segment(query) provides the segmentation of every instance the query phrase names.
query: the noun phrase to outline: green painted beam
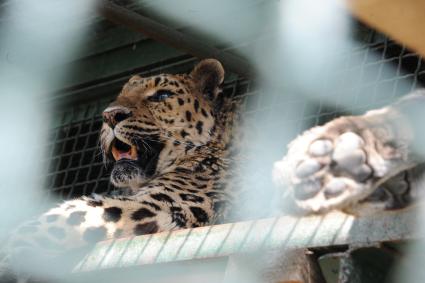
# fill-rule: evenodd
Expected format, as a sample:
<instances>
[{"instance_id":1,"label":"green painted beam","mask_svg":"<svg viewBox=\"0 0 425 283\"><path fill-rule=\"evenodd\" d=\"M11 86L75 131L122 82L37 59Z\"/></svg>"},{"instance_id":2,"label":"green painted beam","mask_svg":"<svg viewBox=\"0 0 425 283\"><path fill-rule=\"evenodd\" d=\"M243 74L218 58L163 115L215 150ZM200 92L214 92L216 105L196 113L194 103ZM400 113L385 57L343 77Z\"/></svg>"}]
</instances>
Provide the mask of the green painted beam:
<instances>
[{"instance_id":1,"label":"green painted beam","mask_svg":"<svg viewBox=\"0 0 425 283\"><path fill-rule=\"evenodd\" d=\"M343 245L358 245L389 241L396 241L422 237L421 233L415 230L415 223L417 223L418 211L413 210L383 213L375 216L358 218L340 213L333 213L323 216L318 215L299 218L290 216L211 226L133 237L98 243L92 251L74 268L74 272L85 272L106 269L138 266L150 264L173 262L197 259L224 257L236 254L281 249L325 247Z\"/></svg>"}]
</instances>

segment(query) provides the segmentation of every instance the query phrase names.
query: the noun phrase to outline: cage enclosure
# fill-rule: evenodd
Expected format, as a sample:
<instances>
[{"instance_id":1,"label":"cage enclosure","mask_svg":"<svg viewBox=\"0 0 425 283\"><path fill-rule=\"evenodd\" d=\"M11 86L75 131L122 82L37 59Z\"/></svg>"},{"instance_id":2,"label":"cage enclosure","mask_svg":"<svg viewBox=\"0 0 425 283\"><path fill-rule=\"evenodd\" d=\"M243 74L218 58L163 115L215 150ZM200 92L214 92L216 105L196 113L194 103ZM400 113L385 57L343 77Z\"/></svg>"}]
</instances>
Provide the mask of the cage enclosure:
<instances>
[{"instance_id":1,"label":"cage enclosure","mask_svg":"<svg viewBox=\"0 0 425 283\"><path fill-rule=\"evenodd\" d=\"M421 56L350 15L344 13L344 21L330 22L331 30L318 28L318 35L303 37L299 20L294 21L297 27L289 30L291 19L282 9L279 1L251 1L240 3L220 3L221 7L184 1L180 7L169 8L171 1L112 1L101 13L77 18L84 35L77 52L68 58L48 68L46 74L53 74L60 69L68 71L41 101L51 113L45 142L41 147L45 158L38 164L43 171L41 191L37 191L37 203L31 214L41 212L54 202L92 194L118 195L123 191L109 182L110 166L103 162L99 144L99 134L102 123L102 112L115 98L131 75L139 74L143 77L164 73L188 73L199 60L197 56L222 58L226 71L222 92L227 96L240 97L245 132L242 186L246 192L234 220L216 225L173 232L167 232L100 243L76 265L65 281L76 282L106 281L134 282L142 278L148 282L174 281L179 282L247 282L263 282L253 279L265 265L257 262L271 258L278 258L286 248L308 249L317 258L326 282L394 282L401 258L411 240L421 234L414 227L418 217L415 211L405 210L361 218L340 213L299 218L280 214L278 196L271 179L273 163L285 154L287 144L306 129L323 124L339 116L357 114L389 104L422 85L425 79L425 66ZM164 34L135 31L140 23L160 25ZM6 15L10 5L7 0L0 3L0 16L6 24L11 21ZM289 11L306 10L293 4L285 8ZM347 29L341 40L338 29L345 25ZM127 15L126 25L113 23L122 20ZM168 42L181 35L180 41ZM22 219L30 217L29 213L21 215ZM62 25L66 23L55 22L49 24ZM114 7L118 14L110 14Z\"/></svg>"}]
</instances>

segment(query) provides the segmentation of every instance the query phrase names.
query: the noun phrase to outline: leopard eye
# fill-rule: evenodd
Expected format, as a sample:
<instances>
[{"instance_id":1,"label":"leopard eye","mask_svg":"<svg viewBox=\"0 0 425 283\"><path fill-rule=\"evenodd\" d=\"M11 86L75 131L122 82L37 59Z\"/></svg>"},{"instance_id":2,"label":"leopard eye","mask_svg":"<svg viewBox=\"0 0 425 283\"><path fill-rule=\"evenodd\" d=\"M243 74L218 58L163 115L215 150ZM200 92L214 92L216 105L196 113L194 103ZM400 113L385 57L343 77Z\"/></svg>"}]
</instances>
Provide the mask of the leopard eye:
<instances>
[{"instance_id":1,"label":"leopard eye","mask_svg":"<svg viewBox=\"0 0 425 283\"><path fill-rule=\"evenodd\" d=\"M158 102L163 101L168 98L174 95L175 94L170 91L166 90L158 90L156 93L148 98L149 101Z\"/></svg>"}]
</instances>

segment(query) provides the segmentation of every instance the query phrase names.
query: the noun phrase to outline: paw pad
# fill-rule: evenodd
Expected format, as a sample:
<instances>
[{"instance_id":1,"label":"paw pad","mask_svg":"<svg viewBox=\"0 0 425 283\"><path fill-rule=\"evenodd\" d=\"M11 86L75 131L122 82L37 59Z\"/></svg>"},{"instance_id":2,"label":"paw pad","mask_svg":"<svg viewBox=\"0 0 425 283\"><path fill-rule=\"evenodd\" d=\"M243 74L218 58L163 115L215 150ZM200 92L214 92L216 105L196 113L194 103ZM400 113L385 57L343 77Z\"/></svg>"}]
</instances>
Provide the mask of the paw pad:
<instances>
[{"instance_id":1,"label":"paw pad","mask_svg":"<svg viewBox=\"0 0 425 283\"><path fill-rule=\"evenodd\" d=\"M361 182L365 181L371 175L372 171L370 167L366 163L366 154L362 147L364 146L364 142L362 138L356 134L352 132L348 132L341 135L337 140L336 144L335 149L332 155L332 158L336 165L336 169L341 172L343 172L351 177L353 177L356 181Z\"/></svg>"},{"instance_id":2,"label":"paw pad","mask_svg":"<svg viewBox=\"0 0 425 283\"><path fill-rule=\"evenodd\" d=\"M324 156L328 154L332 151L333 147L332 142L329 140L316 140L310 145L309 149L309 153L313 156L319 157L320 156Z\"/></svg>"},{"instance_id":3,"label":"paw pad","mask_svg":"<svg viewBox=\"0 0 425 283\"><path fill-rule=\"evenodd\" d=\"M366 142L360 135L350 131L341 134L341 131L329 131L326 138L321 137L325 131L317 130L307 133L296 140L290 148L288 155L280 164L279 169L275 172L288 172L281 174L289 180L289 185L292 190L296 203L303 209L317 212L322 212L330 209L344 206L368 194L370 186L368 182L373 172L372 168L368 163L367 149L365 146Z\"/></svg>"},{"instance_id":4,"label":"paw pad","mask_svg":"<svg viewBox=\"0 0 425 283\"><path fill-rule=\"evenodd\" d=\"M342 149L343 148L337 147L334 152L332 156L332 158L342 169L349 170L353 168L357 167L365 162L366 158L365 153L360 149L356 149L351 151Z\"/></svg>"},{"instance_id":5,"label":"paw pad","mask_svg":"<svg viewBox=\"0 0 425 283\"><path fill-rule=\"evenodd\" d=\"M299 178L303 178L311 175L315 173L321 169L321 165L317 160L313 159L308 159L304 161L303 161L297 166L296 171L296 176Z\"/></svg>"},{"instance_id":6,"label":"paw pad","mask_svg":"<svg viewBox=\"0 0 425 283\"><path fill-rule=\"evenodd\" d=\"M297 199L301 200L305 200L315 196L320 190L321 188L321 183L317 180L307 180L303 182L298 184L297 183L294 193L294 197Z\"/></svg>"},{"instance_id":7,"label":"paw pad","mask_svg":"<svg viewBox=\"0 0 425 283\"><path fill-rule=\"evenodd\" d=\"M326 184L326 185L324 189L324 195L326 199L327 199L339 196L340 195L346 190L346 185L344 181L342 179L338 178L335 178Z\"/></svg>"},{"instance_id":8,"label":"paw pad","mask_svg":"<svg viewBox=\"0 0 425 283\"><path fill-rule=\"evenodd\" d=\"M347 132L340 135L337 141L337 145L341 146L347 150L351 150L362 147L364 144L364 142L360 136L352 132Z\"/></svg>"}]
</instances>

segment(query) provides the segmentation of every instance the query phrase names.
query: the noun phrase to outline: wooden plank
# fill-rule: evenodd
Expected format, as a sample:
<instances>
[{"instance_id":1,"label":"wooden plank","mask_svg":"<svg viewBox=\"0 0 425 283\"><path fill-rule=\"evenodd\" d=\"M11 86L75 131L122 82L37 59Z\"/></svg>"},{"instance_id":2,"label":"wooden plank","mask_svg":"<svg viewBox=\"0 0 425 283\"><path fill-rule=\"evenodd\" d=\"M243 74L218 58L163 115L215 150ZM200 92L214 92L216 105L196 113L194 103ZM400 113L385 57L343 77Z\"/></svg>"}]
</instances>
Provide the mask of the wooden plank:
<instances>
[{"instance_id":1,"label":"wooden plank","mask_svg":"<svg viewBox=\"0 0 425 283\"><path fill-rule=\"evenodd\" d=\"M369 25L386 34L424 56L425 56L425 37L423 31L425 27L425 0L346 0L347 4L354 15Z\"/></svg>"}]
</instances>

